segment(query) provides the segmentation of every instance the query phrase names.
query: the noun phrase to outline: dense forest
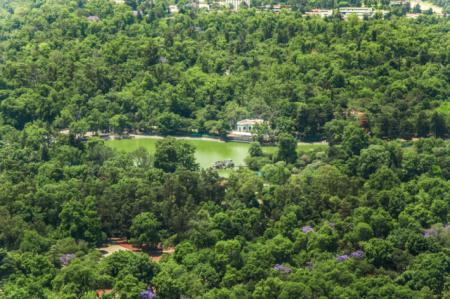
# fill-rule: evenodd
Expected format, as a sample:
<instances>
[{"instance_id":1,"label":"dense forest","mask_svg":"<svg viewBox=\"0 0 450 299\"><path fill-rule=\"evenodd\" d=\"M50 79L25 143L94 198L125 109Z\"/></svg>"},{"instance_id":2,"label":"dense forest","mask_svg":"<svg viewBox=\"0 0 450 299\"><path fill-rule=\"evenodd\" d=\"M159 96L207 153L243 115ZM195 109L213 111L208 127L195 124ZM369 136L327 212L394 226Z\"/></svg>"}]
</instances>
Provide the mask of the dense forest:
<instances>
[{"instance_id":1,"label":"dense forest","mask_svg":"<svg viewBox=\"0 0 450 299\"><path fill-rule=\"evenodd\" d=\"M184 5L179 14L167 14L167 6L164 2L153 4L148 2L117 5L110 1L93 0L73 2L42 2L20 1L3 4L0 23L0 107L3 124L21 130L28 124L39 120L56 130L67 128L75 134L108 129L121 133L128 130L169 134L196 132L200 133L217 132L222 135L239 120L248 117L259 117L269 121L272 129L282 133L300 132L304 140L320 140L326 137L325 124L333 119L333 113L346 121L344 111L355 110L364 112L365 120L361 125L372 135L391 139L434 136L443 138L448 130L449 106L445 101L450 91L450 51L448 46L450 22L447 17L439 18L434 15L424 15L417 19L401 17L409 6L397 7L384 19L377 13L372 19L362 20L354 15L343 21L339 14L331 18L301 18L302 11L256 12L255 8L240 10L238 15L229 11L206 13Z\"/></svg>"},{"instance_id":2,"label":"dense forest","mask_svg":"<svg viewBox=\"0 0 450 299\"><path fill-rule=\"evenodd\" d=\"M450 105L446 101L450 93L450 19L428 15L406 20L409 5L395 8L387 15L343 20L338 12L331 18L301 17L309 7L328 7L336 4L301 1L293 11L283 10L278 14L241 8L238 15L227 10L207 13L179 1L180 14L169 14L168 3L131 1L118 5L106 0L51 1L6 0L0 3L0 263L0 299L42 299L97 298L97 290L109 290L101 298L146 299L171 299L424 298L450 298L450 148L444 140L449 130ZM278 148L274 154L264 154L259 143L252 143L245 161L248 167L232 171L227 179L212 170L199 168L192 143L170 137L158 141L154 154L144 148L128 153L114 150L102 139L94 136L85 143L79 137L89 131L152 132L167 135L216 132L222 136L243 117L264 118ZM98 249L110 238L121 238L144 252L120 251L106 257ZM307 152L297 151L297 132L306 140L328 140L329 145ZM154 262L147 253L163 248L175 249ZM59 133L68 127L69 134Z\"/></svg>"},{"instance_id":3,"label":"dense forest","mask_svg":"<svg viewBox=\"0 0 450 299\"><path fill-rule=\"evenodd\" d=\"M102 298L197 298L210 299L293 298L450 298L450 231L449 227L450 197L450 149L442 139L427 138L407 144L370 137L362 128L351 125L345 127L342 143L306 152L296 152L297 140L287 132L279 137L277 153L265 155L257 142L251 144L246 161L250 167L235 171L225 180L209 169L199 169L194 156L195 148L186 141L169 137L158 141L155 153L151 155L143 148L130 153L115 151L96 136L85 144L71 135L55 133L49 147L43 123L36 122L21 131L8 127L1 127L0 168L0 257L1 299L38 298L96 298L96 291L110 289ZM174 252L163 254L158 262L152 261L147 254L121 250L105 258L97 249L109 237L125 238L136 247L151 251L159 247L174 248Z\"/></svg>"}]
</instances>

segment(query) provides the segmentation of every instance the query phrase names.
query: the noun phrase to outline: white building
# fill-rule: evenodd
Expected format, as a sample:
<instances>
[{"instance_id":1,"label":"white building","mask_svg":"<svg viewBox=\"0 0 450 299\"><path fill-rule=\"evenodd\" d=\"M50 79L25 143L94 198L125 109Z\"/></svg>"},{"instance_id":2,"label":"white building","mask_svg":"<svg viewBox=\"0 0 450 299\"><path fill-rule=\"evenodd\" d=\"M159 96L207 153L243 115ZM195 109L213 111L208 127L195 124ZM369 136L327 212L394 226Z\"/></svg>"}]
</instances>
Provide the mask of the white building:
<instances>
[{"instance_id":1,"label":"white building","mask_svg":"<svg viewBox=\"0 0 450 299\"><path fill-rule=\"evenodd\" d=\"M217 2L213 2L213 4L217 4L220 6L218 7L223 6L227 6L227 3L223 1L219 1Z\"/></svg>"},{"instance_id":2,"label":"white building","mask_svg":"<svg viewBox=\"0 0 450 299\"><path fill-rule=\"evenodd\" d=\"M238 9L239 8L239 4L242 4L240 3L245 2L250 9L250 0L226 0L226 4L227 8L231 3L235 9Z\"/></svg>"},{"instance_id":3,"label":"white building","mask_svg":"<svg viewBox=\"0 0 450 299\"><path fill-rule=\"evenodd\" d=\"M313 9L312 9L310 12L305 12L305 14L301 16L303 17L310 16L319 16L323 18L324 17L331 17L332 15L332 10Z\"/></svg>"},{"instance_id":4,"label":"white building","mask_svg":"<svg viewBox=\"0 0 450 299\"><path fill-rule=\"evenodd\" d=\"M178 8L177 5L169 5L169 8L171 13L175 13L178 12Z\"/></svg>"},{"instance_id":5,"label":"white building","mask_svg":"<svg viewBox=\"0 0 450 299\"><path fill-rule=\"evenodd\" d=\"M207 8L209 11L210 6L209 8L209 4L205 3L199 3L199 9L202 8Z\"/></svg>"},{"instance_id":6,"label":"white building","mask_svg":"<svg viewBox=\"0 0 450 299\"><path fill-rule=\"evenodd\" d=\"M358 15L358 17L362 18L364 15L365 14L371 16L373 11L371 7L342 7L338 9L342 15L346 16L350 15L354 13Z\"/></svg>"},{"instance_id":7,"label":"white building","mask_svg":"<svg viewBox=\"0 0 450 299\"><path fill-rule=\"evenodd\" d=\"M407 1L390 1L390 6L397 6L406 5L407 2L409 2L409 0Z\"/></svg>"},{"instance_id":8,"label":"white building","mask_svg":"<svg viewBox=\"0 0 450 299\"><path fill-rule=\"evenodd\" d=\"M378 13L376 12L380 12L384 15L382 16L386 16L389 12L390 14L390 11L382 10L376 10L378 11L374 11L373 14Z\"/></svg>"},{"instance_id":9,"label":"white building","mask_svg":"<svg viewBox=\"0 0 450 299\"><path fill-rule=\"evenodd\" d=\"M290 9L289 5L273 5L272 7L272 11L276 13L278 13L282 10L281 9L285 8L289 10L290 10ZM265 8L266 10L270 10L270 5L266 5Z\"/></svg>"},{"instance_id":10,"label":"white building","mask_svg":"<svg viewBox=\"0 0 450 299\"><path fill-rule=\"evenodd\" d=\"M419 14L406 14L406 18L411 18L416 19L421 15Z\"/></svg>"},{"instance_id":11,"label":"white building","mask_svg":"<svg viewBox=\"0 0 450 299\"><path fill-rule=\"evenodd\" d=\"M264 121L260 119L252 119L254 120L244 119L246 120L239 121L237 124L234 132L239 133L250 133L253 126L258 123L260 124L264 123Z\"/></svg>"}]
</instances>

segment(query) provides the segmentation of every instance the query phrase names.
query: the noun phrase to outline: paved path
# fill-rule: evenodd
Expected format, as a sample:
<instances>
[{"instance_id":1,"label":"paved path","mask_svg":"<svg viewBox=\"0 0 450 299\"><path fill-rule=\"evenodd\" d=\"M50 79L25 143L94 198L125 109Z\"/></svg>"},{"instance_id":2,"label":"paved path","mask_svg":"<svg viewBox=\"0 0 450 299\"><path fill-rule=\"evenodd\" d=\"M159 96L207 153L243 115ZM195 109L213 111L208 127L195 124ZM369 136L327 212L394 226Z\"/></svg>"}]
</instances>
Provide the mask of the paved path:
<instances>
[{"instance_id":1,"label":"paved path","mask_svg":"<svg viewBox=\"0 0 450 299\"><path fill-rule=\"evenodd\" d=\"M434 13L442 13L443 9L444 8L435 5L423 2L415 1L411 1L411 8L412 8L418 4L420 5L420 8L422 11L427 10L431 7Z\"/></svg>"}]
</instances>

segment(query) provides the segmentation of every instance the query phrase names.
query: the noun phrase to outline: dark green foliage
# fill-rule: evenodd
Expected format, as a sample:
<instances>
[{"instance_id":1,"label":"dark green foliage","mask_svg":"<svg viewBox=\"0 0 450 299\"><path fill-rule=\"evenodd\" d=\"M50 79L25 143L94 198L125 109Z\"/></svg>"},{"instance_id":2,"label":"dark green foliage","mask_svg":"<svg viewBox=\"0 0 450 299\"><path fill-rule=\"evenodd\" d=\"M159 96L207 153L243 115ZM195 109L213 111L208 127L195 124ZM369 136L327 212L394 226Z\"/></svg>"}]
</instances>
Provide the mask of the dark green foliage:
<instances>
[{"instance_id":1,"label":"dark green foliage","mask_svg":"<svg viewBox=\"0 0 450 299\"><path fill-rule=\"evenodd\" d=\"M198 169L198 165L195 161L194 152L196 148L184 140L180 140L170 137L167 138L158 141L156 145L156 151L154 157L154 166L166 172L175 172L179 167L183 167L189 170L194 170Z\"/></svg>"},{"instance_id":2,"label":"dark green foliage","mask_svg":"<svg viewBox=\"0 0 450 299\"><path fill-rule=\"evenodd\" d=\"M278 142L278 159L287 163L294 163L297 158L296 148L297 146L297 142L294 137L290 134L284 134L279 137Z\"/></svg>"},{"instance_id":3,"label":"dark green foliage","mask_svg":"<svg viewBox=\"0 0 450 299\"><path fill-rule=\"evenodd\" d=\"M160 299L373 298L448 298L450 274L450 184L450 152L445 141L449 130L450 62L446 44L449 19L425 14L414 20L401 17L410 10L409 4L391 8L390 14L341 19L339 14L329 18L301 17L310 7L361 6L361 1L333 3L329 1L281 2L291 6L291 11L256 13L257 0L250 9L241 4L238 15L227 11L205 13L179 0L179 14L168 15L168 2L127 1L118 5L106 0L53 1L5 0L0 5L0 112L0 289L0 298L97 298L97 290L114 289L102 298L140 298L142 290L152 290ZM187 141L170 137L159 140L154 154L142 148L130 153L115 151L97 136L84 143L83 135L113 132L120 135L139 132L169 135L212 134L224 137L243 118L263 118L265 122L252 128L253 139L261 143L269 142L278 146L277 154L264 154L259 143L252 143L245 161L249 167L231 171L226 179L209 169L200 171L194 155L195 148ZM106 238L120 238L154 255L166 250L157 263L145 252L118 251L105 258L97 248L104 246ZM330 146L297 153L297 141L321 141L326 137ZM100 21L88 21L87 16L97 16ZM382 0L378 7L386 9L388 3Z\"/></svg>"}]
</instances>

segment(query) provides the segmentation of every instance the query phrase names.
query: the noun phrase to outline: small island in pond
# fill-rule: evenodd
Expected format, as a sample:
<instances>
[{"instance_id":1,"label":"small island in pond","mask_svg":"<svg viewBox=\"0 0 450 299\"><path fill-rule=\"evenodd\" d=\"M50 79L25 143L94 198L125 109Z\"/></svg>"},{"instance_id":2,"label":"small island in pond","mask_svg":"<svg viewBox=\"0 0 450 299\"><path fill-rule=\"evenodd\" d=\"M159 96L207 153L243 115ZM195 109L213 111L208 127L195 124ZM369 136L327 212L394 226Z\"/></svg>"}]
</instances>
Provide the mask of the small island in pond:
<instances>
[{"instance_id":1,"label":"small island in pond","mask_svg":"<svg viewBox=\"0 0 450 299\"><path fill-rule=\"evenodd\" d=\"M210 167L212 170L216 171L220 170L233 169L235 166L232 160L230 159L224 159L226 160L217 161L212 163Z\"/></svg>"}]
</instances>

